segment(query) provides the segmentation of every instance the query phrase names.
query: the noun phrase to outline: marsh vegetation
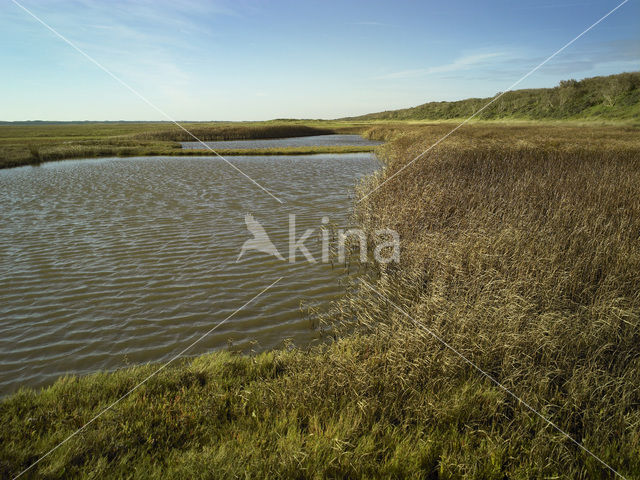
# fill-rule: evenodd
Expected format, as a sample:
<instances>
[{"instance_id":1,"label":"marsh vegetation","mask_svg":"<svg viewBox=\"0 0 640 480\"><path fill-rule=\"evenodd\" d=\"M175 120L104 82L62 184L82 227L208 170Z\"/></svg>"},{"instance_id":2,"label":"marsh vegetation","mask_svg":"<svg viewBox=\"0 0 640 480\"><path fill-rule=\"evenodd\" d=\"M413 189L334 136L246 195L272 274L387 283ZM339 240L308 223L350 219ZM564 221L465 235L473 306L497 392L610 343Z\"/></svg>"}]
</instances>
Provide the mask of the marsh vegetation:
<instances>
[{"instance_id":1,"label":"marsh vegetation","mask_svg":"<svg viewBox=\"0 0 640 480\"><path fill-rule=\"evenodd\" d=\"M167 122L53 123L33 123L0 125L0 169L25 165L36 165L46 161L69 159L106 157L163 156L197 155L216 156L204 147L195 151L182 151L181 141L194 141L193 137L178 127ZM203 141L266 139L342 133L359 133L367 128L355 122L309 121L309 125L296 121L274 121L270 122L204 123L187 122L183 125L198 138ZM347 153L371 151L371 146L330 146L252 149L221 149L218 153L224 155L292 155L312 153Z\"/></svg>"},{"instance_id":2,"label":"marsh vegetation","mask_svg":"<svg viewBox=\"0 0 640 480\"><path fill-rule=\"evenodd\" d=\"M383 298L354 283L323 317L332 341L309 349L284 349L252 356L237 356L222 352L184 361L163 371L36 467L32 474L50 478L100 476L141 478L284 477L533 478L613 478L606 468L393 307L397 305L627 478L640 476L640 185L640 143L637 129L626 127L472 125L464 128L368 197L366 193L385 182L450 128L447 124L373 126L366 135L389 141L376 151L387 167L361 184L355 214L363 228L394 227L402 238L401 265L367 274ZM150 373L155 366L143 366L79 378L64 378L42 391L22 390L0 403L1 473L7 477L23 469Z\"/></svg>"}]
</instances>

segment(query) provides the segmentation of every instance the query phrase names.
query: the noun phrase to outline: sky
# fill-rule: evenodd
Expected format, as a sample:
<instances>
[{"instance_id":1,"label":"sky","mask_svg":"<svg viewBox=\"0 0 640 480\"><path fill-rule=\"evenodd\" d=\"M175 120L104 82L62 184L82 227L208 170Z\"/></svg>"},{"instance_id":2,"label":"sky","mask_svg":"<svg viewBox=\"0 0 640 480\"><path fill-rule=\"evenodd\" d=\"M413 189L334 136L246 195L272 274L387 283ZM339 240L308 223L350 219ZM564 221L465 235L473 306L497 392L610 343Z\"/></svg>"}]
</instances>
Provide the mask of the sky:
<instances>
[{"instance_id":1,"label":"sky","mask_svg":"<svg viewBox=\"0 0 640 480\"><path fill-rule=\"evenodd\" d=\"M261 120L277 118L335 118L418 105L425 102L492 96L505 89L623 1L533 0L486 1L322 0L262 1L236 0L16 0L173 120ZM0 13L0 120L164 120L168 119L50 31L10 0L1 0ZM631 0L520 84L517 88L552 87L562 80L640 70L640 0Z\"/></svg>"}]
</instances>

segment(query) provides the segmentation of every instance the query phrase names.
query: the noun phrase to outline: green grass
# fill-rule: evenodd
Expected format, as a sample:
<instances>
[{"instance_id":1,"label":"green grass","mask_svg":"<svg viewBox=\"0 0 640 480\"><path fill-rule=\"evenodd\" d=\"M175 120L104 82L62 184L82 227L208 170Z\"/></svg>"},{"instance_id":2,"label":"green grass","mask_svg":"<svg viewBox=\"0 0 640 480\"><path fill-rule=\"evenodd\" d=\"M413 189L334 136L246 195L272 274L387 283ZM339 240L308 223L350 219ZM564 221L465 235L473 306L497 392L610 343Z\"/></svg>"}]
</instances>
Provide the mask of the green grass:
<instances>
[{"instance_id":1,"label":"green grass","mask_svg":"<svg viewBox=\"0 0 640 480\"><path fill-rule=\"evenodd\" d=\"M98 420L82 439L66 446L38 470L38 475L50 478L84 476L131 476L135 478L231 478L238 476L253 478L364 475L410 475L418 471L438 470L438 459L444 454L453 455L467 440L477 444L479 454L486 448L469 433L446 435L453 427L452 419L463 421L472 416L490 415L505 407L491 405L496 395L479 385L451 387L455 401L447 400L448 417L435 429L426 421L432 414L426 411L414 420L417 425L403 425L385 414L376 392L388 396L383 389L361 382L368 390L351 399L329 382L322 390L305 386L315 373L326 378L337 367L335 379L345 381L345 366L364 374L367 367L380 367L379 362L371 354L368 343L353 339L346 344L326 350L325 355L277 352L250 358L222 353L201 357L191 363L167 370L149 382L143 389ZM24 464L35 459L31 452L46 449L52 440L59 441L151 372L152 367L137 367L127 371L94 375L80 379L66 378L38 395L23 391L3 404L2 414L23 418L30 433L27 441L21 426L3 424L2 438L3 448L13 453L4 457L4 475L16 474L7 465ZM459 412L457 402L482 401L473 412Z\"/></svg>"},{"instance_id":2,"label":"green grass","mask_svg":"<svg viewBox=\"0 0 640 480\"><path fill-rule=\"evenodd\" d=\"M640 72L633 72L601 77L587 78L581 81L569 80L561 82L559 86L551 88L514 90L506 93L476 117L483 120L583 120L612 121L634 123L640 122ZM465 100L446 102L431 102L411 108L369 114L357 117L352 117L345 120L383 120L387 121L408 120L424 120L465 119L486 105L492 98L471 98Z\"/></svg>"},{"instance_id":3,"label":"green grass","mask_svg":"<svg viewBox=\"0 0 640 480\"><path fill-rule=\"evenodd\" d=\"M383 270L370 269L366 275L382 293L627 478L640 478L640 205L640 141L635 128L544 125L479 125L467 126L356 206L356 218L368 232L382 226L395 228L402 238L402 262ZM34 468L25 478L450 478L495 479L562 478L573 479L614 478L606 468L398 312L390 302L359 287L356 281L322 317L329 342L311 349L281 350L250 356L220 352L177 363L167 368ZM5 478L18 473L153 371L154 366L139 366L115 372L65 378L40 391L23 389L0 402L0 471ZM389 140L376 151L387 167L358 186L360 196L382 183L450 129L449 124L375 126L367 136Z\"/></svg>"}]
</instances>

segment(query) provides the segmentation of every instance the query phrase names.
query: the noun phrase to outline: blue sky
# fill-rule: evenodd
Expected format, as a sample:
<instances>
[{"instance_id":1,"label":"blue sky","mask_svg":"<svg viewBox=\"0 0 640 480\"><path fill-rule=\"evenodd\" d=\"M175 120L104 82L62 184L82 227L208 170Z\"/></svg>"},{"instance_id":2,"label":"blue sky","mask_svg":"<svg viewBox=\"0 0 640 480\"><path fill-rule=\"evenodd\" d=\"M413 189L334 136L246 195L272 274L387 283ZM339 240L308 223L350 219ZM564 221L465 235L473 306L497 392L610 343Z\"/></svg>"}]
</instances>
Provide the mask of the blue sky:
<instances>
[{"instance_id":1,"label":"blue sky","mask_svg":"<svg viewBox=\"0 0 640 480\"><path fill-rule=\"evenodd\" d=\"M542 0L502 1L353 1L137 0L17 0L176 120L254 120L289 117L304 118L332 118L416 105L428 101L490 96L509 87L515 81L618 4L614 1ZM164 120L162 116L26 14L10 0L0 3L0 120ZM561 80L640 70L640 0L631 0L517 88L554 86Z\"/></svg>"}]
</instances>

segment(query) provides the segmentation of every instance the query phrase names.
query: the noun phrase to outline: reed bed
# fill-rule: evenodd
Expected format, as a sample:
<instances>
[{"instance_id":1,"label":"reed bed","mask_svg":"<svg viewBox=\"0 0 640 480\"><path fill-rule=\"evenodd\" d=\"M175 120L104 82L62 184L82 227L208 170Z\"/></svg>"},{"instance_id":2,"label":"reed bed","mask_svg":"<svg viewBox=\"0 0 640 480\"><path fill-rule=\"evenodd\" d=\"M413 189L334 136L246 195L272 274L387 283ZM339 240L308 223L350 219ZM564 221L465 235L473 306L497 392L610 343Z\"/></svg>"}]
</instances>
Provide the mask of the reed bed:
<instances>
[{"instance_id":1,"label":"reed bed","mask_svg":"<svg viewBox=\"0 0 640 480\"><path fill-rule=\"evenodd\" d=\"M605 129L543 127L493 129L477 126L434 149L362 201L357 208L358 220L369 229L395 227L403 241L403 262L400 268L384 273L376 288L463 355L617 469L639 474L640 397L640 143L633 128L617 132ZM608 475L597 463L504 392L480 382L500 398L501 414L466 424L463 429L481 431L485 441L519 453L519 459L506 469L510 478L526 464L532 476L558 475L576 479ZM372 310L355 308L351 315L380 341L386 337L388 352L399 357L407 386L426 381L427 399L458 378L472 385L483 377L460 358L389 306L388 300L366 298L374 304ZM387 180L432 144L447 129L429 132L423 128L399 136L380 150L388 168L359 187L362 197ZM475 469L487 464L487 457L472 463ZM384 128L372 136L385 136Z\"/></svg>"},{"instance_id":2,"label":"reed bed","mask_svg":"<svg viewBox=\"0 0 640 480\"><path fill-rule=\"evenodd\" d=\"M188 128L188 132L176 126L163 130L143 132L135 135L134 138L142 140L185 141L195 141L195 137L203 141L241 140L254 139L268 139L320 135L335 133L331 129L292 124L274 125L241 125L230 125L203 127L196 126Z\"/></svg>"}]
</instances>

